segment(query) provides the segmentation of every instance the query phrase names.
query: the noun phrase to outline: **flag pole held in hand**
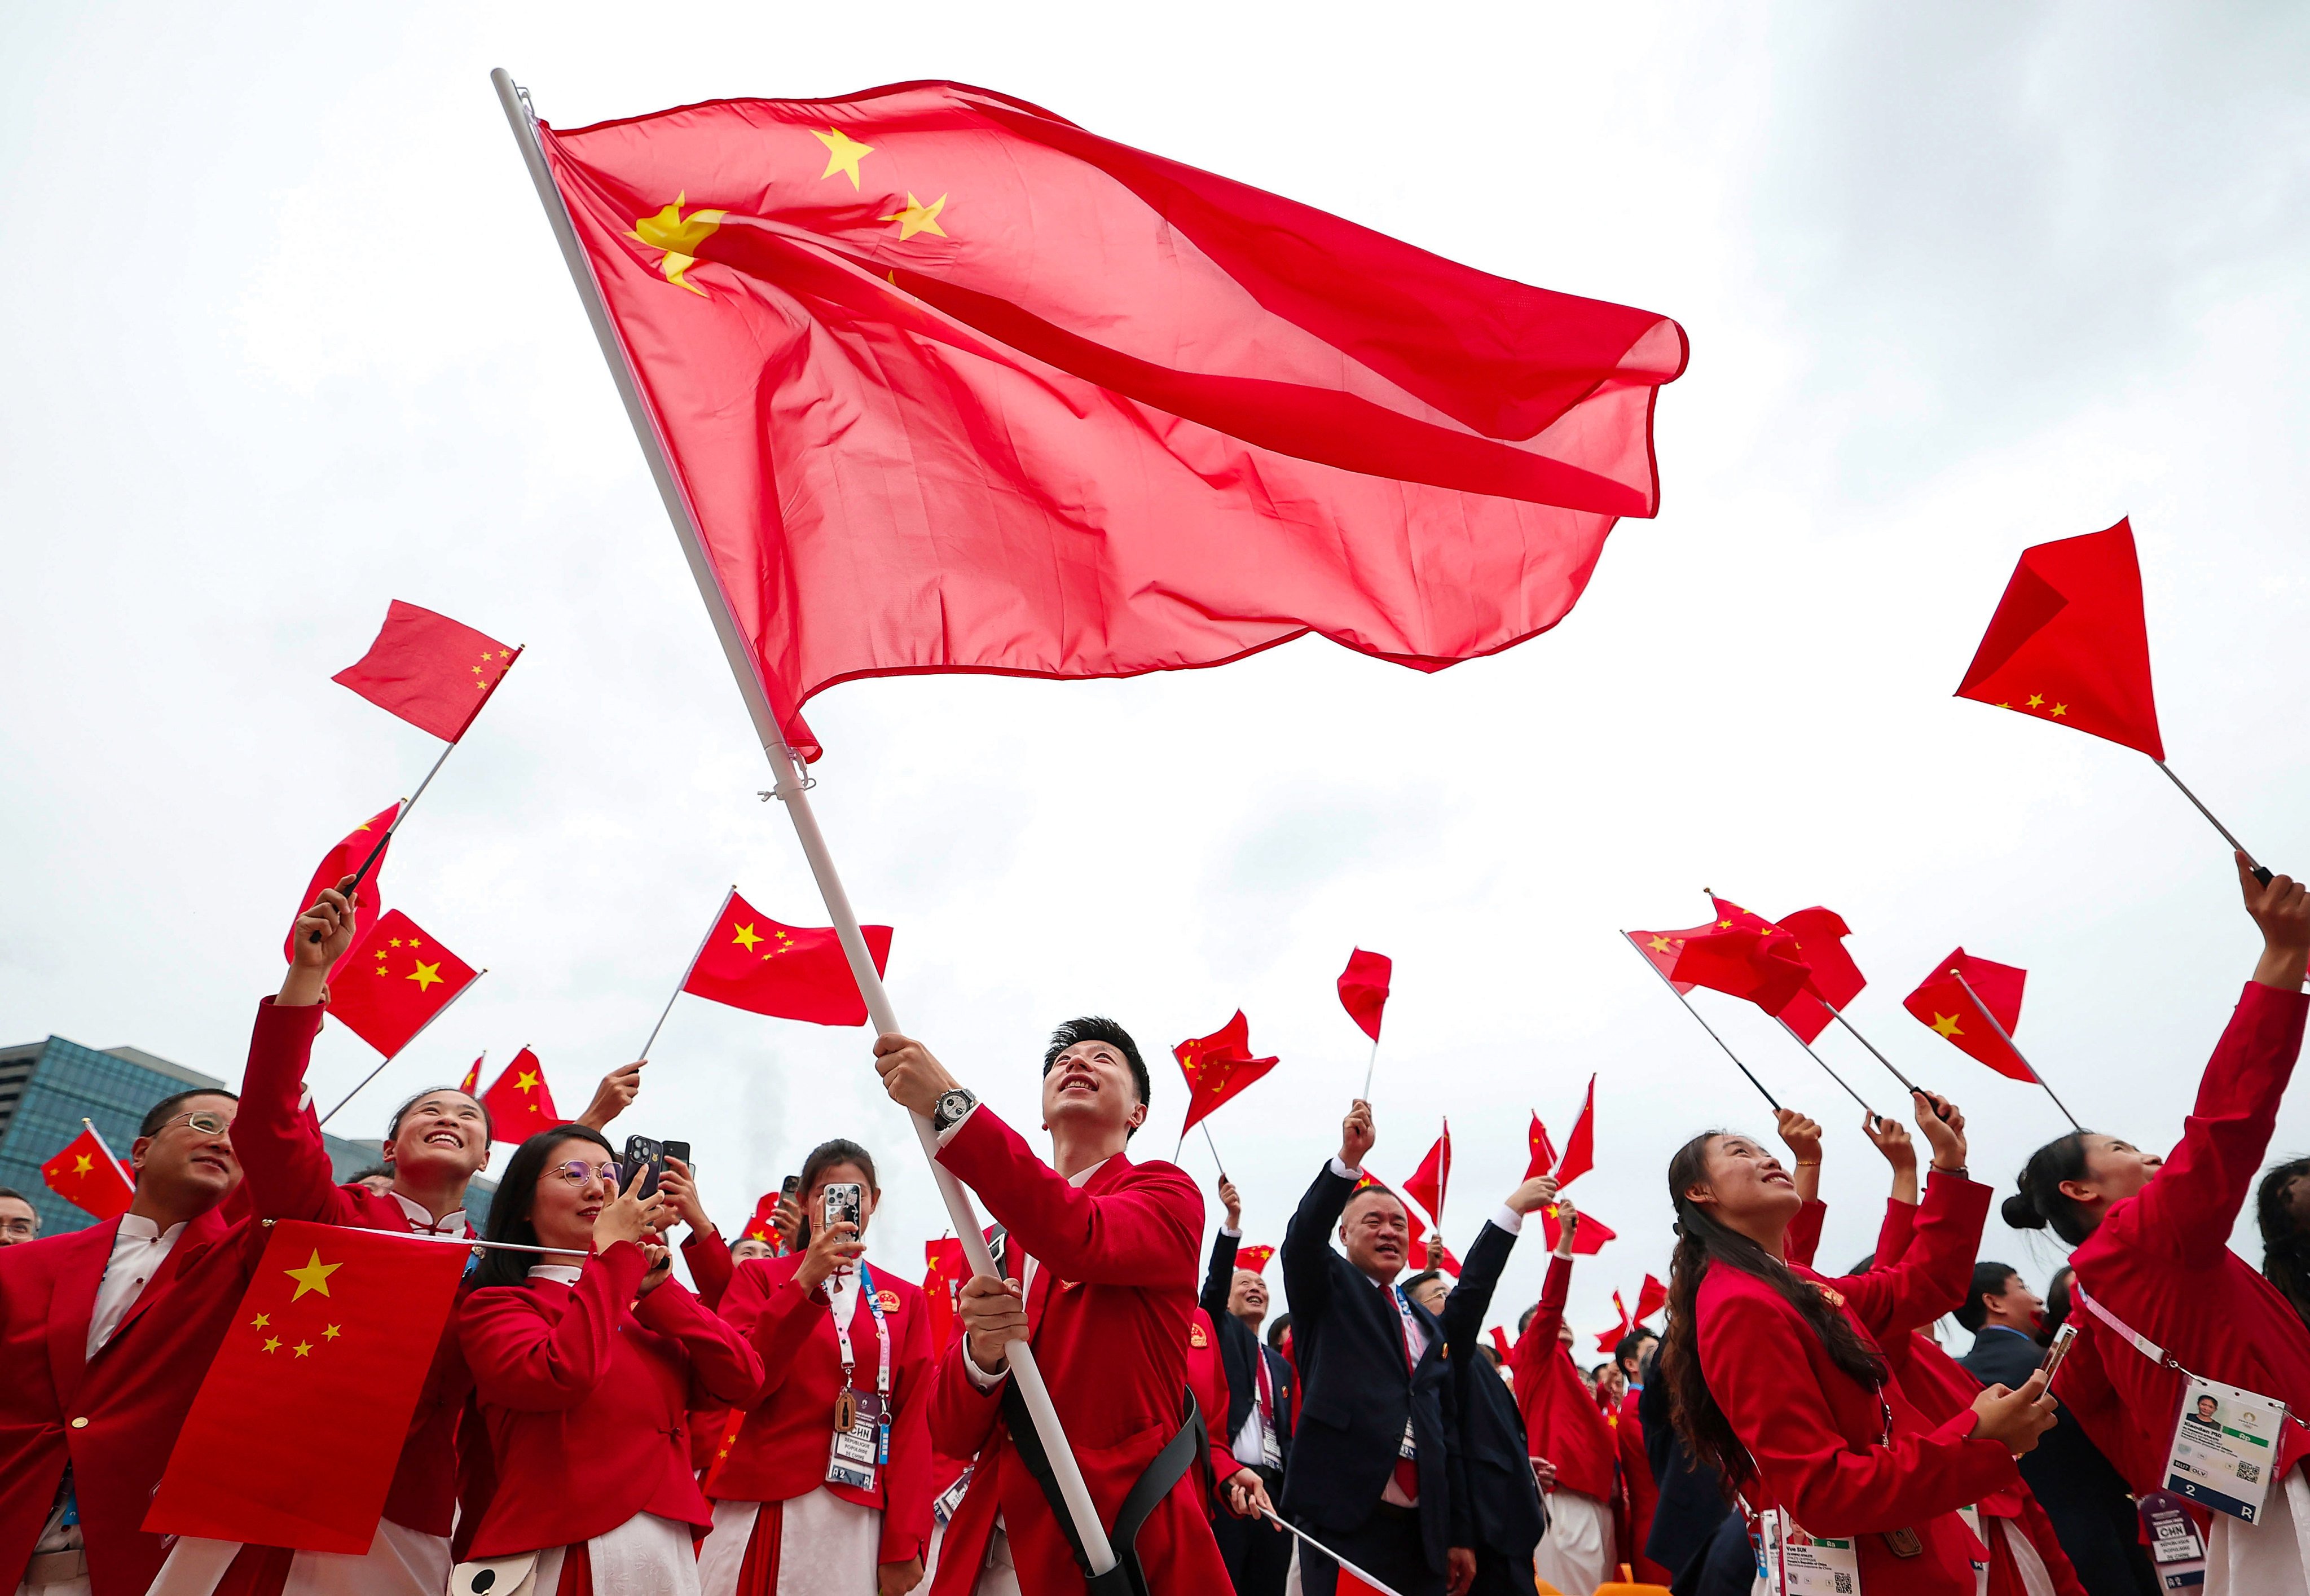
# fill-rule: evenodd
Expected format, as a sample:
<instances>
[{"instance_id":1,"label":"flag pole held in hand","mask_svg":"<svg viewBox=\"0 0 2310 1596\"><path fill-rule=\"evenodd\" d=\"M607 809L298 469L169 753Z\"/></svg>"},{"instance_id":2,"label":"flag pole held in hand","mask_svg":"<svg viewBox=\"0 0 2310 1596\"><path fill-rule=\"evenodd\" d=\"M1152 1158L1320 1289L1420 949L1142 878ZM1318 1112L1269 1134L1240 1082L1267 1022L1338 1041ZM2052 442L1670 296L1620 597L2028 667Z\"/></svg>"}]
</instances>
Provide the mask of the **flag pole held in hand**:
<instances>
[{"instance_id":1,"label":"flag pole held in hand","mask_svg":"<svg viewBox=\"0 0 2310 1596\"><path fill-rule=\"evenodd\" d=\"M503 69L495 69L491 78L612 374L773 772L775 794L784 802L876 1031L884 1035L899 1031L899 1021L807 798L808 787L777 719L752 650L706 552L684 490L675 474L546 160L526 99ZM1119 1566L1028 1342L1009 1342L1007 1366L1043 1446L1094 1581ZM975 1210L956 1179L936 1158L935 1133L927 1116L909 1115L972 1273L998 1275Z\"/></svg>"},{"instance_id":2,"label":"flag pole held in hand","mask_svg":"<svg viewBox=\"0 0 2310 1596\"><path fill-rule=\"evenodd\" d=\"M1772 1095L1690 1004L1689 999L1646 953L1632 933L1624 930L1620 932L1627 943L1660 978L1680 1002L1710 1037L1776 1113L1781 1106Z\"/></svg>"}]
</instances>

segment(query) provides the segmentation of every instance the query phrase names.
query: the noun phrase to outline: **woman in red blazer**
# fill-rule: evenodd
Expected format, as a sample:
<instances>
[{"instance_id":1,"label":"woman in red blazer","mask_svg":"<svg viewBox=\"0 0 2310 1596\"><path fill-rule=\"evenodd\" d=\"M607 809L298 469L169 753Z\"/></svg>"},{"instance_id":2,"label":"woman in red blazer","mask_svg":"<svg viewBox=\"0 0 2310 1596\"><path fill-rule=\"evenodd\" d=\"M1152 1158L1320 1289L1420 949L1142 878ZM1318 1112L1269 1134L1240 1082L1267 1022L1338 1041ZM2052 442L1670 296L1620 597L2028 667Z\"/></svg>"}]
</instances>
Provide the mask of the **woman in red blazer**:
<instances>
[{"instance_id":1,"label":"woman in red blazer","mask_svg":"<svg viewBox=\"0 0 2310 1596\"><path fill-rule=\"evenodd\" d=\"M529 1138L510 1159L491 1212L490 1241L566 1250L557 1255L489 1251L458 1313L458 1331L492 1453L495 1486L451 1589L515 1590L534 1565L537 1596L690 1596L698 1590L694 1542L711 1521L690 1466L686 1416L693 1406L751 1403L761 1382L761 1364L747 1342L668 1275L668 1254L656 1241L662 1201L617 1190L611 1144L590 1128L567 1124ZM499 1565L486 1587L473 1578L482 1564Z\"/></svg>"},{"instance_id":2,"label":"woman in red blazer","mask_svg":"<svg viewBox=\"0 0 2310 1596\"><path fill-rule=\"evenodd\" d=\"M768 1374L760 1398L745 1415L727 1454L707 1475L715 1531L704 1548L699 1573L705 1596L902 1595L921 1582L932 1526L932 1469L926 1414L933 1368L928 1306L918 1287L865 1261L863 1236L880 1196L872 1157L855 1142L835 1139L813 1149L802 1168L803 1250L787 1257L751 1261L737 1269L721 1304L724 1316L758 1350ZM827 1189L846 1182L862 1188L859 1223L822 1224ZM871 1457L837 1454L837 1405L845 1403Z\"/></svg>"},{"instance_id":3,"label":"woman in red blazer","mask_svg":"<svg viewBox=\"0 0 2310 1596\"><path fill-rule=\"evenodd\" d=\"M2042 1375L2016 1392L1994 1387L1947 1423L1932 1425L1890 1377L1880 1343L1953 1308L1966 1295L1990 1192L1966 1177L1962 1115L1944 1101L1918 1094L1916 1116L1934 1155L1911 1252L1893 1268L1832 1281L1785 1262L1785 1235L1801 1203L1792 1175L1756 1140L1721 1132L1697 1137L1676 1154L1668 1171L1679 1237L1671 1279L1670 1325L1655 1370L1670 1385L1674 1425L1697 1460L1717 1467L1756 1509L1776 1511L1793 1530L1850 1543L1822 1549L1829 1561L1846 1560L1866 1596L1973 1596L1975 1558L1986 1553L1956 1511L2019 1481L2014 1461L2054 1420Z\"/></svg>"}]
</instances>

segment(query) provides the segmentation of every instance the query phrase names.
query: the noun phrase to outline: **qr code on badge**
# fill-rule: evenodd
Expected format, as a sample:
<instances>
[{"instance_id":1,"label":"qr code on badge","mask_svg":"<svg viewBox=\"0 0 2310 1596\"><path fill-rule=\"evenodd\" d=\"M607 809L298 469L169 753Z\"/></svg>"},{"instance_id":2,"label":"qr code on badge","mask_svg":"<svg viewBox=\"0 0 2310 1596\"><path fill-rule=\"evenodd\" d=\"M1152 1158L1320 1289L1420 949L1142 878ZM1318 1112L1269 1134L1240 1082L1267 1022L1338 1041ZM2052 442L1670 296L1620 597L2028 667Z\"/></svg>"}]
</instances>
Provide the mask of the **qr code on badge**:
<instances>
[{"instance_id":1,"label":"qr code on badge","mask_svg":"<svg viewBox=\"0 0 2310 1596\"><path fill-rule=\"evenodd\" d=\"M2242 1461L2236 1464L2237 1475L2241 1481L2249 1485L2258 1483L2262 1476L2262 1466L2258 1463Z\"/></svg>"},{"instance_id":2,"label":"qr code on badge","mask_svg":"<svg viewBox=\"0 0 2310 1596\"><path fill-rule=\"evenodd\" d=\"M1840 1596L1852 1596L1854 1589L1853 1574L1842 1572L1833 1574L1834 1591Z\"/></svg>"}]
</instances>

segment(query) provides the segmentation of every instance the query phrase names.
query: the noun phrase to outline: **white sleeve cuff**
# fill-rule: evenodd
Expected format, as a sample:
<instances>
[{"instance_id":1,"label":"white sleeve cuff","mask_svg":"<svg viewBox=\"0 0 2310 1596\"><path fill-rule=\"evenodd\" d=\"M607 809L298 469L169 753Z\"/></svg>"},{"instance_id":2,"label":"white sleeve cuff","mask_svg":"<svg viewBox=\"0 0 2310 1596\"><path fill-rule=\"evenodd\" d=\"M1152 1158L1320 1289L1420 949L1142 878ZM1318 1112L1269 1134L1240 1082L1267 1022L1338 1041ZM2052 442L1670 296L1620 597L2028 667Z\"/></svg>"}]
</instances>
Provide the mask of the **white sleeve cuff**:
<instances>
[{"instance_id":1,"label":"white sleeve cuff","mask_svg":"<svg viewBox=\"0 0 2310 1596\"><path fill-rule=\"evenodd\" d=\"M961 1345L961 1356L967 1375L975 1388L982 1392L991 1391L1007 1378L1007 1370L990 1373L981 1368L974 1360L967 1336Z\"/></svg>"},{"instance_id":2,"label":"white sleeve cuff","mask_svg":"<svg viewBox=\"0 0 2310 1596\"><path fill-rule=\"evenodd\" d=\"M1359 1168L1351 1167L1344 1164L1335 1154L1329 1159L1329 1170L1336 1176L1354 1181L1361 1180L1363 1172Z\"/></svg>"},{"instance_id":3,"label":"white sleeve cuff","mask_svg":"<svg viewBox=\"0 0 2310 1596\"><path fill-rule=\"evenodd\" d=\"M937 1133L934 1146L942 1151L951 1140L977 1111L979 1105L976 1102L954 1124Z\"/></svg>"},{"instance_id":4,"label":"white sleeve cuff","mask_svg":"<svg viewBox=\"0 0 2310 1596\"><path fill-rule=\"evenodd\" d=\"M1509 1207L1503 1205L1492 1218L1491 1223L1511 1236L1520 1235L1524 1216Z\"/></svg>"},{"instance_id":5,"label":"white sleeve cuff","mask_svg":"<svg viewBox=\"0 0 2310 1596\"><path fill-rule=\"evenodd\" d=\"M1239 1228L1231 1228L1222 1224L1218 1234L1239 1241L1243 1233Z\"/></svg>"}]
</instances>

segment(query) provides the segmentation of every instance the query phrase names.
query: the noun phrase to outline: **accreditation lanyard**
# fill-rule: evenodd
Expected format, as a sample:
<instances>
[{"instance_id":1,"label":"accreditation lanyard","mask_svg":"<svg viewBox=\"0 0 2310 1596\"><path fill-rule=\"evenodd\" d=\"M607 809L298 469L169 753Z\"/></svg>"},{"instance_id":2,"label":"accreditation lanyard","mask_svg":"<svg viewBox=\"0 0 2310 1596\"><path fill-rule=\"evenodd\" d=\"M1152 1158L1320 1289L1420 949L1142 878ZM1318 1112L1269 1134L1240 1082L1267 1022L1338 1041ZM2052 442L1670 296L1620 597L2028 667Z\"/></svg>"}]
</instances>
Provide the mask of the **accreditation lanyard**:
<instances>
[{"instance_id":1,"label":"accreditation lanyard","mask_svg":"<svg viewBox=\"0 0 2310 1596\"><path fill-rule=\"evenodd\" d=\"M1418 1361L1420 1355L1420 1331L1405 1295L1400 1287L1391 1286L1388 1289L1400 1317L1406 1358L1408 1388L1411 1381L1416 1379ZM1416 1456L1416 1448L1412 1422L1408 1413L1399 1448L1399 1459L1409 1460Z\"/></svg>"},{"instance_id":2,"label":"accreditation lanyard","mask_svg":"<svg viewBox=\"0 0 2310 1596\"><path fill-rule=\"evenodd\" d=\"M860 1260L857 1288L863 1302L872 1314L879 1347L879 1363L876 1393L887 1399L891 1391L892 1369L891 1338L888 1331L886 1319L868 1264ZM832 1315L842 1370L842 1387L845 1392L852 1390L855 1359L847 1325L839 1315Z\"/></svg>"}]
</instances>

